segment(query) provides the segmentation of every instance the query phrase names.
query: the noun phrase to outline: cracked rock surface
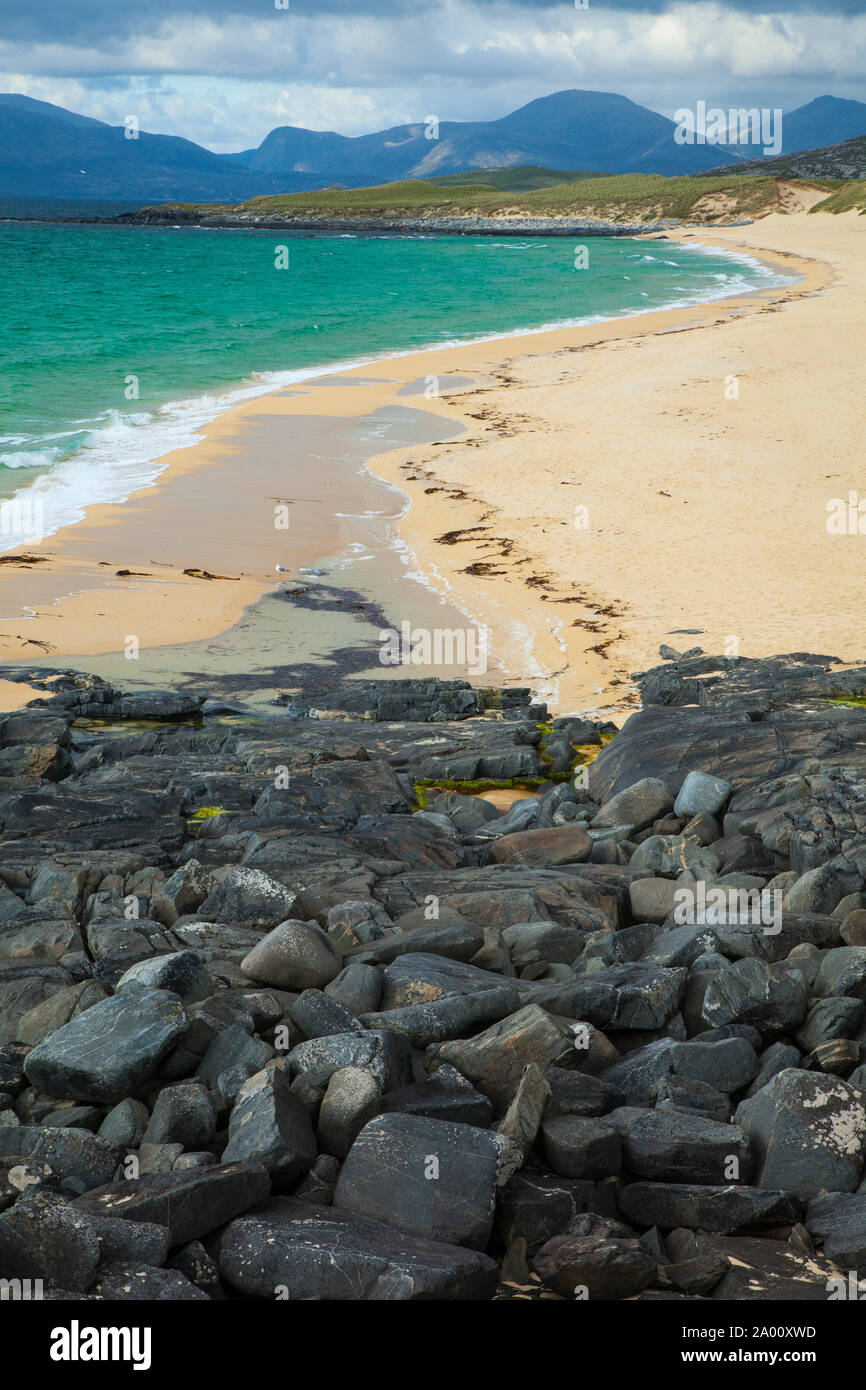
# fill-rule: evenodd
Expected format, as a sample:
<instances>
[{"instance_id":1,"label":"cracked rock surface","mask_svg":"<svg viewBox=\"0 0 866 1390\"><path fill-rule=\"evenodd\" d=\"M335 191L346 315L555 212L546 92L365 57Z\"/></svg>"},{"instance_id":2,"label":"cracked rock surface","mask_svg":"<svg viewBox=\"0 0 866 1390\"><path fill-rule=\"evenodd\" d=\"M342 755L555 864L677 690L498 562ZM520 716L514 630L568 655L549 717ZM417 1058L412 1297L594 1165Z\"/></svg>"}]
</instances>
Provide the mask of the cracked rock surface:
<instances>
[{"instance_id":1,"label":"cracked rock surface","mask_svg":"<svg viewBox=\"0 0 866 1390\"><path fill-rule=\"evenodd\" d=\"M866 1268L866 714L866 668L838 670L834 658L800 654L754 661L677 654L638 678L644 705L618 733L607 723L549 716L527 690L476 690L459 681L355 681L314 700L287 696L265 717L184 692L123 691L76 672L3 668L45 696L0 721L0 1278L43 1279L47 1298L90 1300L504 1300L527 1288L548 1299L826 1299L830 1279Z\"/></svg>"}]
</instances>

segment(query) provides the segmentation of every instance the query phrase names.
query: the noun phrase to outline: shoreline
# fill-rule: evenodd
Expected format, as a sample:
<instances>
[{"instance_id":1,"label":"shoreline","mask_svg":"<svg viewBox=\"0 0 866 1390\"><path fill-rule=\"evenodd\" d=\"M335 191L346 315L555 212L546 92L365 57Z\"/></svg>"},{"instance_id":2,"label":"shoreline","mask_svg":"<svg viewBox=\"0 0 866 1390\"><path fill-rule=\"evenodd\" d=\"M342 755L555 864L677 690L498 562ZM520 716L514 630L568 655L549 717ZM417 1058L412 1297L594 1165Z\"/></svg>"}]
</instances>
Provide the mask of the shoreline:
<instances>
[{"instance_id":1,"label":"shoreline","mask_svg":"<svg viewBox=\"0 0 866 1390\"><path fill-rule=\"evenodd\" d=\"M40 544L70 526L77 526L95 507L123 505L140 491L158 486L173 454L207 442L209 428L267 396L306 387L310 383L336 378L417 356L512 341L575 329L586 328L720 304L735 298L745 300L788 285L765 286L686 301L676 300L652 309L632 309L606 316L595 315L557 320L534 326L481 334L397 350L373 357L352 357L326 364L252 372L227 386L208 388L189 396L169 396L155 407L148 423L133 430L133 438L162 423L161 412L174 411L178 416L174 423L194 436L142 459L142 467L152 475L144 477L123 496L110 500L96 499L80 504L83 515L65 519L32 544ZM789 279L789 267L769 259L695 243L693 250L718 255ZM683 240L651 227L641 234L631 229L621 235L635 241ZM0 556L28 549L29 541L4 549L0 532ZM202 419L184 419L184 414L190 409L201 412ZM799 279L802 272L797 268L794 278ZM192 230L206 229L194 224Z\"/></svg>"},{"instance_id":2,"label":"shoreline","mask_svg":"<svg viewBox=\"0 0 866 1390\"><path fill-rule=\"evenodd\" d=\"M140 558L175 527L185 499L189 518L202 503L190 497L188 483L205 466L221 466L218 480L212 470L210 491L224 499L231 461L244 449L242 434L254 421L286 426L286 417L311 416L332 423L369 416L377 410L415 400L407 392L426 376L470 376L476 384L421 403L425 416L465 429L463 399L494 391L505 366L613 343L639 342L646 337L724 322L817 292L831 282L831 271L817 260L782 250L761 255L745 244L742 252L778 271L801 274L799 281L681 307L550 329L528 330L419 351L413 350L323 373L256 396L220 415L205 428L201 443L164 454L161 475L151 486L133 492L126 503L88 507L86 519L50 537L50 560L31 566L7 564L0 645L4 660L32 660L38 643L48 642L43 660L121 652L121 632L137 634L141 648L192 643L228 632L261 597L275 588L273 565L267 571L254 551L262 544L261 514L256 538L233 536L228 545L183 537L194 564ZM396 530L434 591L468 615L482 607L494 634L493 656L508 683L544 685L546 675L573 659L561 635L563 622L544 625L543 592L526 613L526 594L516 612L512 596L492 593L490 584L468 586L432 547L439 511L428 496L421 516L405 457L418 449L404 445L365 457L362 468L397 488L407 502L395 519ZM584 701L606 689L605 655L584 646L582 675L543 695ZM125 567L156 566L138 585L105 583L114 561L97 560L95 552L119 547L132 555ZM321 536L293 534L295 569L313 563L323 555ZM23 586L37 617L17 620L25 633L8 633ZM707 245L705 229L684 229L660 239L700 238L700 246L737 255L724 240L719 248ZM232 578L201 579L183 572L189 567ZM477 447L472 427L460 438L459 449ZM600 601L589 599L585 611L597 615ZM400 668L394 675L416 675L415 668ZM453 530L454 498L446 509ZM75 586L79 592L63 598L60 591ZM448 447L445 439L421 448Z\"/></svg>"}]
</instances>

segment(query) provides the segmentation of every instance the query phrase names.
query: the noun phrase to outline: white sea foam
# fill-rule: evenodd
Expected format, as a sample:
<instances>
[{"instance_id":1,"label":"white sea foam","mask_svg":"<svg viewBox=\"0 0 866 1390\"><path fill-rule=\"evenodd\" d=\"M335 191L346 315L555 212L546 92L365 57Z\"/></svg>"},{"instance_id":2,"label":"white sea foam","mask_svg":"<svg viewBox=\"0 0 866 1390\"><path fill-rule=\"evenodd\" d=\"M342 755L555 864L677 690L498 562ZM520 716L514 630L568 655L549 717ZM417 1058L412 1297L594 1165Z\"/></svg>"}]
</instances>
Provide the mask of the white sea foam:
<instances>
[{"instance_id":1,"label":"white sea foam","mask_svg":"<svg viewBox=\"0 0 866 1390\"><path fill-rule=\"evenodd\" d=\"M50 468L60 456L62 451L57 448L0 452L0 462L4 468L15 470L23 468Z\"/></svg>"}]
</instances>

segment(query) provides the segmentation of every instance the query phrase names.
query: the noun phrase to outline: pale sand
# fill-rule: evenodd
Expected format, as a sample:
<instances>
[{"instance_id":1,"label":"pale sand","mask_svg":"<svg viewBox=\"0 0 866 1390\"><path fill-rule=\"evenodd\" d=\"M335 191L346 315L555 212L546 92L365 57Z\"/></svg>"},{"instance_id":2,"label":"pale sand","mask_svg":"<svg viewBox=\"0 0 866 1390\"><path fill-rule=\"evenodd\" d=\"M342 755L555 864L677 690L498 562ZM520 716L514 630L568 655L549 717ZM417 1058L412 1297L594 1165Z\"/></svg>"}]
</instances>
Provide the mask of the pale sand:
<instances>
[{"instance_id":1,"label":"pale sand","mask_svg":"<svg viewBox=\"0 0 866 1390\"><path fill-rule=\"evenodd\" d=\"M90 507L85 520L28 550L46 558L40 565L4 564L0 621L0 659L119 653L133 636L142 647L196 641L225 630L274 582L277 563L295 570L337 550L351 530L344 486L316 491L315 475L291 469L293 441L314 415L334 427L388 405L424 409L468 428L456 443L397 450L374 461L377 474L398 484L413 502L400 528L431 584L492 630L490 677L543 687L560 710L600 708L632 701L627 675L655 661L659 640L721 652L736 639L744 655L810 648L855 659L862 654L855 617L862 548L856 537L829 537L825 525L827 500L857 488L862 395L864 225L854 216L800 215L768 218L751 226L679 233L703 244L745 250L801 272L803 280L791 287L681 310L389 359L246 403L206 428L204 442L168 456L158 485L135 494L125 505ZM255 419L284 426L287 454L262 464L246 445ZM431 400L406 394L406 384L452 373L472 378L477 385ZM442 545L436 537L476 525L482 539ZM274 528L274 506L286 501L293 519L289 533ZM191 566L230 578L202 579L182 575ZM725 399L725 380L739 379L739 400ZM576 507L588 508L588 528L574 527ZM677 628L701 629L698 637L670 635ZM492 567L492 573L467 575L474 564ZM147 573L117 579L120 567Z\"/></svg>"},{"instance_id":2,"label":"pale sand","mask_svg":"<svg viewBox=\"0 0 866 1390\"><path fill-rule=\"evenodd\" d=\"M45 698L45 692L24 683L0 679L0 714L15 711L33 700Z\"/></svg>"},{"instance_id":3,"label":"pale sand","mask_svg":"<svg viewBox=\"0 0 866 1390\"><path fill-rule=\"evenodd\" d=\"M652 326L616 324L593 336L592 350L517 351L501 364L506 385L476 392L468 409L483 416L472 437L415 459L410 471L394 456L375 468L400 481L414 502L406 528L423 567L447 564L454 602L478 612L488 592L488 611L511 612L541 633L561 622L569 665L550 693L561 711L637 702L628 674L657 663L660 640L682 651L697 644L707 652L759 656L795 650L829 653L853 662L866 656L861 617L866 536L827 534L827 504L863 484L863 362L866 351L866 224L856 216L774 216L747 227L680 232L679 237L765 255L765 259L809 257L806 280L790 294L765 296L743 313L719 304L685 316L701 331L666 332L658 314ZM458 526L490 527L447 552L433 538ZM447 490L420 501L419 489L432 485L466 492L476 501L450 505ZM494 576L475 580L458 571L477 560L494 565ZM565 665L565 656L539 642L538 657L552 671ZM406 482L407 473L423 474L423 483ZM739 398L728 399L735 376Z\"/></svg>"}]
</instances>

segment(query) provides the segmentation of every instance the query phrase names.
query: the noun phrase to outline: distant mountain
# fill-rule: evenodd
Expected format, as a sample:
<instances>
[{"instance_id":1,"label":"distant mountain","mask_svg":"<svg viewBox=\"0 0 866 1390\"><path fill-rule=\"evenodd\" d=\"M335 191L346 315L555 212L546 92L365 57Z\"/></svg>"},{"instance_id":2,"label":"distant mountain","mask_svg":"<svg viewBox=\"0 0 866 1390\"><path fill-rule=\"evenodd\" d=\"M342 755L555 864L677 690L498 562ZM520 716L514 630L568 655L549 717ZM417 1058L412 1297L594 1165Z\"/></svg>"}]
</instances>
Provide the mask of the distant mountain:
<instances>
[{"instance_id":1,"label":"distant mountain","mask_svg":"<svg viewBox=\"0 0 866 1390\"><path fill-rule=\"evenodd\" d=\"M745 160L751 146L677 145L674 122L617 94L570 89L539 98L500 119L483 122L440 122L436 131L423 121L357 137L284 125L270 132L258 148L229 155L216 154L183 138L140 132L138 139L126 139L124 129L19 94L0 95L0 198L35 198L237 203L258 195L313 191L332 184L353 187L536 165L543 171L572 170L595 173L653 173L673 176L705 172L730 160ZM784 117L785 154L866 134L866 104L821 97Z\"/></svg>"},{"instance_id":2,"label":"distant mountain","mask_svg":"<svg viewBox=\"0 0 866 1390\"><path fill-rule=\"evenodd\" d=\"M826 146L836 145L866 134L866 103L827 96L822 96L784 116L782 156L804 151L813 151Z\"/></svg>"},{"instance_id":3,"label":"distant mountain","mask_svg":"<svg viewBox=\"0 0 866 1390\"><path fill-rule=\"evenodd\" d=\"M175 199L231 202L258 194L286 191L286 179L256 174L183 138L140 132L138 139L126 139L124 130L44 102L17 95L0 95L0 197L47 197L59 199ZM308 180L293 183L293 189L310 188Z\"/></svg>"},{"instance_id":4,"label":"distant mountain","mask_svg":"<svg viewBox=\"0 0 866 1390\"><path fill-rule=\"evenodd\" d=\"M338 182L350 186L444 175L475 169L519 165L604 172L650 172L675 175L701 171L719 162L719 147L676 145L672 121L617 94L570 90L539 98L498 120L483 122L440 122L435 132L422 121L355 138L287 126L273 129L256 150L246 150L232 157L252 169L270 172L316 174L324 182Z\"/></svg>"}]
</instances>

